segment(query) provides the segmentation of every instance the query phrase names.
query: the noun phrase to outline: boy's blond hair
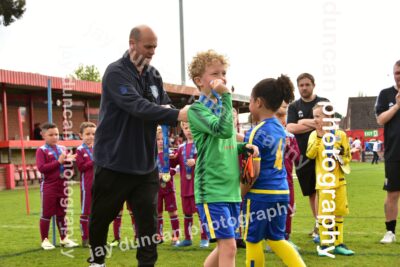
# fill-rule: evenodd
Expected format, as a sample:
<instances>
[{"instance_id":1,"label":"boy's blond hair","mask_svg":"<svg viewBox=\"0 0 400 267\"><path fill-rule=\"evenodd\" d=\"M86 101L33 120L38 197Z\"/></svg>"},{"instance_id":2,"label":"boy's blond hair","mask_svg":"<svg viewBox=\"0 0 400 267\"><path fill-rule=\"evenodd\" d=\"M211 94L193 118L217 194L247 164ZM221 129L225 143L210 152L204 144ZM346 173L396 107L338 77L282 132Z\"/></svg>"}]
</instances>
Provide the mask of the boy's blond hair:
<instances>
[{"instance_id":1,"label":"boy's blond hair","mask_svg":"<svg viewBox=\"0 0 400 267\"><path fill-rule=\"evenodd\" d=\"M157 131L156 133L157 137L159 134L163 134L162 129L162 127L161 126L157 126Z\"/></svg>"},{"instance_id":2,"label":"boy's blond hair","mask_svg":"<svg viewBox=\"0 0 400 267\"><path fill-rule=\"evenodd\" d=\"M313 108L312 109L312 110L321 109L323 108L323 105L322 104L318 102L319 103L315 104ZM333 111L333 107L332 105L328 105L326 108L326 111L331 112ZM336 116L334 115L328 115L323 112L322 112L324 116L329 118L333 118Z\"/></svg>"},{"instance_id":3,"label":"boy's blond hair","mask_svg":"<svg viewBox=\"0 0 400 267\"><path fill-rule=\"evenodd\" d=\"M191 63L189 64L188 69L189 76L193 81L196 84L193 80L197 77L201 77L205 72L206 67L210 65L215 62L219 62L225 66L226 67L230 66L226 57L222 55L217 53L213 50L208 50L204 52L199 52L193 59Z\"/></svg>"},{"instance_id":4,"label":"boy's blond hair","mask_svg":"<svg viewBox=\"0 0 400 267\"><path fill-rule=\"evenodd\" d=\"M82 135L85 129L91 127L96 128L96 124L95 124L92 122L82 122L80 126L80 132Z\"/></svg>"}]
</instances>

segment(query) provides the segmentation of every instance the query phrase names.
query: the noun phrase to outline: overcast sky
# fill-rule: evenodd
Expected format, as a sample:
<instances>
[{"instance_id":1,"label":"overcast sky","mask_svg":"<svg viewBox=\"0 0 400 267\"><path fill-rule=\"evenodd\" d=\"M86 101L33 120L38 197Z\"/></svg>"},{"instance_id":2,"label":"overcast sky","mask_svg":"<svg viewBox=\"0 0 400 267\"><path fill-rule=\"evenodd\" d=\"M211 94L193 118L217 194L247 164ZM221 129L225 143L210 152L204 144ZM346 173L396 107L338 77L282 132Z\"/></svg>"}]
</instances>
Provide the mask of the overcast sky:
<instances>
[{"instance_id":1,"label":"overcast sky","mask_svg":"<svg viewBox=\"0 0 400 267\"><path fill-rule=\"evenodd\" d=\"M289 75L294 80L301 72L309 72L316 77L316 93L329 98L337 107L337 111L346 115L347 97L356 96L361 92L368 96L376 96L380 90L394 84L392 70L394 62L400 59L400 36L399 19L400 1L395 0L367 1L329 1L319 0L301 1L297 0L263 1L208 0L194 1L184 0L185 55L186 66L198 51L213 49L229 57L228 83L235 86L236 92L249 95L254 85L263 78L276 77L282 73ZM37 73L56 76L64 76L71 73L79 64L96 65L103 74L108 64L119 58L128 47L128 38L131 28L139 24L147 24L153 28L158 36L158 46L152 64L159 69L165 82L180 84L179 0L114 1L74 0L29 0L23 18L6 27L0 26L0 68L4 69ZM191 81L186 83L193 86Z\"/></svg>"}]
</instances>

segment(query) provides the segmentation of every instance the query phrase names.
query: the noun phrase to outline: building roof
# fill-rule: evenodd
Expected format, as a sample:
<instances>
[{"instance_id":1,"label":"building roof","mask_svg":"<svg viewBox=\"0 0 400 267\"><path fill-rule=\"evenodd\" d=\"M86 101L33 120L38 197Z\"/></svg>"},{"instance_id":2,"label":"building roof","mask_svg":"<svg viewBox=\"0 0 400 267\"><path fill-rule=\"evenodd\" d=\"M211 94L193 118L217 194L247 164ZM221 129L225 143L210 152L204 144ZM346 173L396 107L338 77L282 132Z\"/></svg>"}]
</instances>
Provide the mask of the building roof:
<instances>
[{"instance_id":1,"label":"building roof","mask_svg":"<svg viewBox=\"0 0 400 267\"><path fill-rule=\"evenodd\" d=\"M80 80L74 80L70 78L65 78L50 76L34 73L23 72L0 69L0 83L6 84L8 88L34 89L41 88L48 88L48 81L50 78L52 90L61 90L65 89L85 94L86 95L101 95L101 82L84 81ZM164 83L164 87L167 92L173 95L199 96L199 91L194 87L183 85L179 85L167 83ZM238 102L249 103L249 97L244 95L233 94L233 100Z\"/></svg>"},{"instance_id":2,"label":"building roof","mask_svg":"<svg viewBox=\"0 0 400 267\"><path fill-rule=\"evenodd\" d=\"M382 127L377 124L375 113L375 108L376 96L372 96L370 97L349 97L348 101L347 114L345 118L344 117L343 128L347 130L362 129L377 129Z\"/></svg>"}]
</instances>

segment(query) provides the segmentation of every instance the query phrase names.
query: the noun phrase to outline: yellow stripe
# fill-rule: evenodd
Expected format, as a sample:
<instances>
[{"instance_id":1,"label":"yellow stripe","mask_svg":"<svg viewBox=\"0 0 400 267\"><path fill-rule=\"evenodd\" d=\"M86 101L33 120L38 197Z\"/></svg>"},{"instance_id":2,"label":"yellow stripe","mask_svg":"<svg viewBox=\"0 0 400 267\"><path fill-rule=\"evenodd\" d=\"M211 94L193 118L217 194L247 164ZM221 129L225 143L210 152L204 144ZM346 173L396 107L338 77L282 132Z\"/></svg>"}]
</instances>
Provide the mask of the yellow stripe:
<instances>
[{"instance_id":1,"label":"yellow stripe","mask_svg":"<svg viewBox=\"0 0 400 267\"><path fill-rule=\"evenodd\" d=\"M277 168L278 170L282 170L283 163L283 159L282 154L283 154L282 147L282 140L284 139L280 139L279 145L276 153L276 159L274 164L274 168Z\"/></svg>"},{"instance_id":2,"label":"yellow stripe","mask_svg":"<svg viewBox=\"0 0 400 267\"><path fill-rule=\"evenodd\" d=\"M206 203L204 203L204 208L207 220L208 226L209 227L210 235L211 239L215 239L216 238L212 222L210 213L208 208L208 204Z\"/></svg>"},{"instance_id":3,"label":"yellow stripe","mask_svg":"<svg viewBox=\"0 0 400 267\"><path fill-rule=\"evenodd\" d=\"M264 122L259 123L252 131L249 138L249 142L247 143L252 144L256 131L266 122L262 121Z\"/></svg>"},{"instance_id":4,"label":"yellow stripe","mask_svg":"<svg viewBox=\"0 0 400 267\"><path fill-rule=\"evenodd\" d=\"M246 221L245 228L244 239L246 242L248 231L249 225L250 209L250 199L247 199L246 208Z\"/></svg>"},{"instance_id":5,"label":"yellow stripe","mask_svg":"<svg viewBox=\"0 0 400 267\"><path fill-rule=\"evenodd\" d=\"M262 194L288 194L290 193L289 190L273 190L257 189L250 189L249 193Z\"/></svg>"},{"instance_id":6,"label":"yellow stripe","mask_svg":"<svg viewBox=\"0 0 400 267\"><path fill-rule=\"evenodd\" d=\"M253 158L253 161L261 161L261 158L259 157L255 157L257 158Z\"/></svg>"}]
</instances>

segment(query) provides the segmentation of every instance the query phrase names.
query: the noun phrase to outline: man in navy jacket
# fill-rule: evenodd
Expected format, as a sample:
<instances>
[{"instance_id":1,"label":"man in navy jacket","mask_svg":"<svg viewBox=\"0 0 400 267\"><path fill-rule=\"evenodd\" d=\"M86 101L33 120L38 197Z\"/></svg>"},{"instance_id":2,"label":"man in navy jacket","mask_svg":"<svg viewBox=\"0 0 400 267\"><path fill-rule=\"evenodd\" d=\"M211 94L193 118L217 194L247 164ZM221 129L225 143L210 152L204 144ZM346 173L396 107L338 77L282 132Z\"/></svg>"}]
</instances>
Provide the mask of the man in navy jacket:
<instances>
[{"instance_id":1,"label":"man in navy jacket","mask_svg":"<svg viewBox=\"0 0 400 267\"><path fill-rule=\"evenodd\" d=\"M129 49L122 58L111 64L107 68L102 81L102 93L99 117L99 122L96 134L94 149L95 177L92 189L92 205L89 230L89 236L91 248L91 266L104 266L104 259L107 253L106 240L109 225L118 214L125 200L131 205L138 232L138 243L137 258L139 266L154 266L157 259L156 242L157 197L159 186L158 171L155 163L156 155L156 129L158 124L176 125L177 121L187 121L187 106L181 110L173 109L170 105L171 101L163 88L162 78L157 70L149 64L155 52L157 45L157 38L152 29L144 25L132 28L129 39Z\"/></svg>"}]
</instances>

